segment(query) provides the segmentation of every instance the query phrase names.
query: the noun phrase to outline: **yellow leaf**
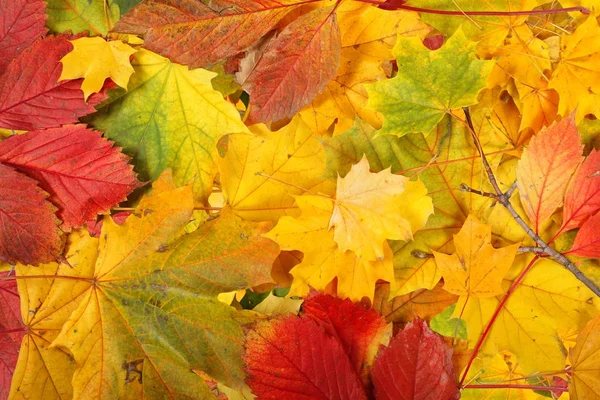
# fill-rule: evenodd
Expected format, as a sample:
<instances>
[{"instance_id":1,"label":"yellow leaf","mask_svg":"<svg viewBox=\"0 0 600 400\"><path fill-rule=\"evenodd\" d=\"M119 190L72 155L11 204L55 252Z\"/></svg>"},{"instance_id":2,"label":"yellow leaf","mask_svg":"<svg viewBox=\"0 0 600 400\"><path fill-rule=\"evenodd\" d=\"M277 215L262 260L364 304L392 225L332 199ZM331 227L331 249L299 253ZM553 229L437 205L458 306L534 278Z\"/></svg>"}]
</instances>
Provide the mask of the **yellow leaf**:
<instances>
[{"instance_id":1,"label":"yellow leaf","mask_svg":"<svg viewBox=\"0 0 600 400\"><path fill-rule=\"evenodd\" d=\"M76 366L68 351L50 346L58 335L62 326L67 320L72 312L81 301L89 283L84 280L89 270L88 266L96 258L98 240L89 236L85 230L73 232L69 237L65 258L69 264L48 263L38 267L18 265L16 269L17 276L30 279L17 279L18 288L21 299L21 314L28 330L22 341L17 364L12 381L10 399L34 399L47 400L72 398L73 388L71 382ZM39 275L51 277L55 275L68 275L68 279L34 278Z\"/></svg>"},{"instance_id":2,"label":"yellow leaf","mask_svg":"<svg viewBox=\"0 0 600 400\"><path fill-rule=\"evenodd\" d=\"M386 239L399 240L412 239L414 232L424 226L433 209L431 198L427 197L424 185L419 181L410 183L407 177L392 174L389 168L376 174L370 172L368 159L364 157L359 163L352 167L350 171L344 178L338 177L335 205L328 227L334 227L334 239L342 251L351 250L358 256L368 261L384 259L384 245Z\"/></svg>"},{"instance_id":3,"label":"yellow leaf","mask_svg":"<svg viewBox=\"0 0 600 400\"><path fill-rule=\"evenodd\" d=\"M445 282L444 289L451 293L458 295L482 298L492 297L503 293L501 284L504 277L513 263L519 244L496 249L491 244L491 226L480 223L476 217L470 215L457 235L453 235L456 254L448 255L433 251L437 265L440 270Z\"/></svg>"},{"instance_id":4,"label":"yellow leaf","mask_svg":"<svg viewBox=\"0 0 600 400\"><path fill-rule=\"evenodd\" d=\"M573 400L583 400L600 398L600 315L592 319L583 330L579 333L575 347L571 349L569 357L572 363L573 378L569 387L569 394Z\"/></svg>"},{"instance_id":5,"label":"yellow leaf","mask_svg":"<svg viewBox=\"0 0 600 400\"><path fill-rule=\"evenodd\" d=\"M553 73L548 87L557 91L560 97L558 113L564 117L577 108L576 121L580 121L588 114L600 115L600 64L597 60L600 55L600 28L595 16L593 14L570 35L566 35L561 38L561 52L559 62Z\"/></svg>"},{"instance_id":6,"label":"yellow leaf","mask_svg":"<svg viewBox=\"0 0 600 400\"><path fill-rule=\"evenodd\" d=\"M259 313L267 315L279 314L286 315L297 315L303 302L303 299L296 299L280 297L276 296L270 292L266 299L265 299L252 309Z\"/></svg>"},{"instance_id":7,"label":"yellow leaf","mask_svg":"<svg viewBox=\"0 0 600 400\"><path fill-rule=\"evenodd\" d=\"M326 188L332 186L331 182L327 182L323 176L325 169L325 152L315 133L297 116L288 125L273 133L263 124L251 126L253 134L233 134L228 136L227 154L219 160L219 168L223 193L226 200L236 214L248 220L261 221L276 221L278 217L285 215L297 215L298 211L293 196L303 194L305 190L327 193L332 190Z\"/></svg>"},{"instance_id":8,"label":"yellow leaf","mask_svg":"<svg viewBox=\"0 0 600 400\"><path fill-rule=\"evenodd\" d=\"M499 384L530 385L524 378L526 375L523 371L514 355L506 351L497 353L487 364L480 358L476 358L467 376L466 381L473 385L488 384ZM461 399L466 400L477 400L481 399L492 400L534 400L539 399L534 391L528 389L508 388L500 388L482 389L478 388L476 389L464 389L461 394Z\"/></svg>"},{"instance_id":9,"label":"yellow leaf","mask_svg":"<svg viewBox=\"0 0 600 400\"><path fill-rule=\"evenodd\" d=\"M106 41L100 37L83 37L72 41L74 49L60 60L63 66L59 81L83 78L82 89L86 100L91 94L99 92L102 88L106 79L111 78L115 84L126 89L130 78L134 71L129 57L137 51L128 45L120 41Z\"/></svg>"},{"instance_id":10,"label":"yellow leaf","mask_svg":"<svg viewBox=\"0 0 600 400\"><path fill-rule=\"evenodd\" d=\"M105 218L100 239L88 244L77 256L89 255L72 266L61 266L55 273L43 271L38 279L47 285L32 285L30 280L19 282L21 295L28 299L27 312L37 306L39 297L45 302L35 316L48 324L45 335L49 351L72 354L70 369L56 361L56 367L69 374L61 388L73 388L73 399L111 399L168 398L173 392L189 398L208 398L212 395L204 380L194 371L202 371L232 387L240 388L243 380L241 355L243 337L242 324L251 322L255 317L218 302L217 295L222 292L238 290L268 282L270 269L279 248L272 242L259 237L271 224L243 223L228 209L222 210L218 217L204 223L193 233L185 234L185 228L194 208L191 186L176 188L169 173L155 181L151 195L142 198L138 206L122 225L117 225L109 217ZM36 373L34 357L22 358L18 367L31 374ZM25 398L35 395L36 386L17 386ZM41 274L32 267L28 272L32 279Z\"/></svg>"},{"instance_id":11,"label":"yellow leaf","mask_svg":"<svg viewBox=\"0 0 600 400\"><path fill-rule=\"evenodd\" d=\"M311 287L321 291L337 277L337 292L339 297L347 297L356 301L361 300L363 296L373 299L375 286L378 279L393 283L393 277L392 252L386 242L383 246L384 255L383 259L370 262L361 259L350 251L342 251L334 240L334 234L329 228L329 221L334 208L332 199L325 197L304 195L295 199L302 212L300 216L296 218L287 216L280 219L276 227L264 236L270 238L278 243L282 250L298 250L304 253L303 261L292 268L290 272L294 277L289 296L303 296L307 294Z\"/></svg>"}]
</instances>

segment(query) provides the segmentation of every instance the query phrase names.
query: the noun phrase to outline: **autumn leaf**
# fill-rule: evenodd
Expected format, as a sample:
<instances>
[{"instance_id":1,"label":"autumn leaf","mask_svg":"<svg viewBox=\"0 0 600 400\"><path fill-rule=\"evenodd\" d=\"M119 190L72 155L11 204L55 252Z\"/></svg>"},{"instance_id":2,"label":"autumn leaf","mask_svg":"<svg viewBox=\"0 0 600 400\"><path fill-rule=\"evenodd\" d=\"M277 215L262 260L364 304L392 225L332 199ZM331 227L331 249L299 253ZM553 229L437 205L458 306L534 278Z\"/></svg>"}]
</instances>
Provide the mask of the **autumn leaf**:
<instances>
[{"instance_id":1,"label":"autumn leaf","mask_svg":"<svg viewBox=\"0 0 600 400\"><path fill-rule=\"evenodd\" d=\"M371 386L370 370L386 330L386 323L377 312L352 302L348 299L344 300L324 295L313 295L308 297L303 306L303 315L316 321L331 336L337 338L349 358L354 369L367 389Z\"/></svg>"},{"instance_id":2,"label":"autumn leaf","mask_svg":"<svg viewBox=\"0 0 600 400\"><path fill-rule=\"evenodd\" d=\"M206 67L222 59L230 57L245 50L273 28L283 16L305 1L271 1L216 0L208 4L190 1L182 3L174 0L149 0L136 6L115 25L114 30L119 32L145 35L144 47L169 58L174 62L185 64L193 68Z\"/></svg>"},{"instance_id":3,"label":"autumn leaf","mask_svg":"<svg viewBox=\"0 0 600 400\"><path fill-rule=\"evenodd\" d=\"M324 399L334 398L367 399L359 378L339 341L325 332L313 320L291 317L287 319L261 324L247 336L245 360L248 371L247 383L259 398L284 398L292 400L307 398ZM310 357L302 356L306 351L310 352Z\"/></svg>"},{"instance_id":4,"label":"autumn leaf","mask_svg":"<svg viewBox=\"0 0 600 400\"><path fill-rule=\"evenodd\" d=\"M47 0L47 11L48 17L47 24L51 31L59 33L70 31L74 33L87 32L93 35L105 36L119 18L120 14L119 7L116 0Z\"/></svg>"},{"instance_id":5,"label":"autumn leaf","mask_svg":"<svg viewBox=\"0 0 600 400\"><path fill-rule=\"evenodd\" d=\"M0 75L4 72L10 61L18 55L38 38L45 35L47 31L45 27L46 16L45 9L46 5L43 0L2 0L0 3L0 8L3 12L3 17L0 21Z\"/></svg>"},{"instance_id":6,"label":"autumn leaf","mask_svg":"<svg viewBox=\"0 0 600 400\"><path fill-rule=\"evenodd\" d=\"M558 108L558 113L565 117L576 109L574 119L579 122L587 114L600 114L598 103L600 92L600 70L595 60L600 53L600 28L595 17L589 17L570 35L561 36L561 57L556 68L553 72L548 87L556 90L560 97Z\"/></svg>"},{"instance_id":7,"label":"autumn leaf","mask_svg":"<svg viewBox=\"0 0 600 400\"><path fill-rule=\"evenodd\" d=\"M259 313L267 315L297 315L303 302L303 299L295 299L275 296L272 291L265 299L252 309Z\"/></svg>"},{"instance_id":8,"label":"autumn leaf","mask_svg":"<svg viewBox=\"0 0 600 400\"><path fill-rule=\"evenodd\" d=\"M227 152L219 161L219 169L224 197L235 213L245 219L257 221L276 221L278 217L285 215L298 215L298 210L293 196L302 194L306 191L312 191L330 193L332 184L324 183L325 156L323 149L315 134L300 118L296 117L288 125L277 131L273 132L263 125L254 125L249 128L254 135L249 135L244 133L227 135Z\"/></svg>"},{"instance_id":9,"label":"autumn leaf","mask_svg":"<svg viewBox=\"0 0 600 400\"><path fill-rule=\"evenodd\" d=\"M62 66L59 61L63 57L71 50L72 46L65 35L55 37L49 36L36 42L21 53L9 64L5 72L0 78L0 93L4 93L0 101L0 128L30 130L41 128L57 127L64 124L77 122L79 117L95 112L94 106L105 99L106 95L102 93L91 96L86 104L80 89L81 80L74 80L57 82L61 74Z\"/></svg>"},{"instance_id":10,"label":"autumn leaf","mask_svg":"<svg viewBox=\"0 0 600 400\"><path fill-rule=\"evenodd\" d=\"M130 77L134 71L128 58L137 51L121 41L113 41L107 42L99 37L89 38L84 37L71 41L74 49L60 60L63 65L63 69L58 81L84 78L82 86L85 101L93 93L98 93L102 88L106 78L110 78L119 86L126 89Z\"/></svg>"},{"instance_id":11,"label":"autumn leaf","mask_svg":"<svg viewBox=\"0 0 600 400\"><path fill-rule=\"evenodd\" d=\"M20 298L17 291L17 285L16 280L6 280L0 282L0 300L2 304L0 311L0 329L2 332L0 339L1 348L0 353L0 398L8 398L13 374L19 355L19 350L25 330L20 314ZM9 272L0 272L0 277L9 277Z\"/></svg>"},{"instance_id":12,"label":"autumn leaf","mask_svg":"<svg viewBox=\"0 0 600 400\"><path fill-rule=\"evenodd\" d=\"M409 399L460 399L460 394L455 379L451 358L452 350L447 348L443 340L429 328L424 320L415 320L407 325L402 331L391 340L389 346L380 352L374 364L372 372L376 398L381 400L402 398Z\"/></svg>"},{"instance_id":13,"label":"autumn leaf","mask_svg":"<svg viewBox=\"0 0 600 400\"><path fill-rule=\"evenodd\" d=\"M485 82L494 62L475 59L475 44L468 41L460 28L438 51L429 51L418 38L399 38L393 50L399 70L394 78L367 86L369 99L367 107L384 114L384 124L379 134L392 134L400 136L418 132L428 134L447 112L477 103L477 95L485 86ZM456 80L455 76L461 76L461 80ZM419 115L418 119L413 118L415 114Z\"/></svg>"},{"instance_id":14,"label":"autumn leaf","mask_svg":"<svg viewBox=\"0 0 600 400\"><path fill-rule=\"evenodd\" d=\"M334 6L316 9L300 17L290 24L274 39L268 43L259 61L242 86L250 95L250 111L248 119L253 122L277 121L286 117L290 117L315 98L335 75L340 62L340 34Z\"/></svg>"},{"instance_id":15,"label":"autumn leaf","mask_svg":"<svg viewBox=\"0 0 600 400\"><path fill-rule=\"evenodd\" d=\"M299 217L293 217L285 216L280 218L275 228L264 236L273 240L279 244L282 250L300 250L303 254L302 262L292 268L290 272L294 277L289 294L299 296L307 295L311 287L321 291L337 277L337 292L340 297L355 300L359 300L364 296L372 298L378 278L388 282L393 282L392 254L386 242L383 246L384 252L384 260L367 261L359 258L352 251L341 251L334 239L334 233L329 228L329 223L333 210L333 202L331 198L304 195L296 198L296 202L302 213Z\"/></svg>"},{"instance_id":16,"label":"autumn leaf","mask_svg":"<svg viewBox=\"0 0 600 400\"><path fill-rule=\"evenodd\" d=\"M600 331L599 327L600 321L600 317L596 316L581 331L577 337L577 342L574 348L571 349L569 356L572 363L572 379L569 388L569 394L573 400L586 399L600 396L600 363L598 359L599 355L600 339Z\"/></svg>"},{"instance_id":17,"label":"autumn leaf","mask_svg":"<svg viewBox=\"0 0 600 400\"><path fill-rule=\"evenodd\" d=\"M41 188L50 194L49 200L59 208L58 216L63 222L61 229L68 232L72 227L79 227L90 218L124 200L131 191L140 185L128 162L128 158L109 142L101 137L99 132L88 129L83 125L67 125L62 127L29 132L25 134L15 136L0 142L0 162L17 170L37 180Z\"/></svg>"},{"instance_id":18,"label":"autumn leaf","mask_svg":"<svg viewBox=\"0 0 600 400\"><path fill-rule=\"evenodd\" d=\"M495 296L503 293L501 286L502 281L512 264L518 248L519 244L504 247L496 250L491 244L491 228L479 222L476 217L470 215L457 235L454 235L454 245L456 249L456 253L452 255L434 252L436 263L444 279L444 290L457 295L484 298Z\"/></svg>"},{"instance_id":19,"label":"autumn leaf","mask_svg":"<svg viewBox=\"0 0 600 400\"><path fill-rule=\"evenodd\" d=\"M227 133L248 132L233 105L224 100L221 94L213 89L210 82L216 74L202 69L190 70L184 66L172 63L167 59L145 50L140 50L135 55L132 64L135 71L128 85L128 92L117 94L99 108L99 112L89 119L91 125L105 132L106 136L122 147L124 152L132 157L142 180L155 179L167 168L172 168L176 184L185 185L194 179L194 190L197 201L205 201L213 187L213 180L217 172L217 140Z\"/></svg>"},{"instance_id":20,"label":"autumn leaf","mask_svg":"<svg viewBox=\"0 0 600 400\"><path fill-rule=\"evenodd\" d=\"M18 261L30 264L52 261L61 253L64 244L58 227L59 221L55 215L56 208L50 203L45 200L49 195L40 188L35 180L16 172L13 168L0 164L0 216L0 259L14 265Z\"/></svg>"},{"instance_id":21,"label":"autumn leaf","mask_svg":"<svg viewBox=\"0 0 600 400\"><path fill-rule=\"evenodd\" d=\"M104 222L101 237L95 246L87 246L92 255L76 269L59 271L54 279L54 286L62 285L60 293L74 293L78 300L69 307L68 318L52 340L51 349L61 349L73 355L77 367L73 376L74 398L138 397L142 392L151 397L159 397L176 391L192 397L209 393L203 379L192 371L202 371L231 386L239 386L242 376L240 361L242 324L253 319L249 315L240 313L216 300L217 293L258 285L269 280L268 273L277 252L276 244L257 236L265 227L240 221L230 213L222 213L218 219L208 222L191 234L180 237L194 207L190 186L176 189L167 175L156 181L151 197L145 197L123 225L117 225L109 219ZM61 302L47 305L61 310ZM64 296L54 301L66 301ZM66 296L68 304L74 299Z\"/></svg>"},{"instance_id":22,"label":"autumn leaf","mask_svg":"<svg viewBox=\"0 0 600 400\"><path fill-rule=\"evenodd\" d=\"M572 247L568 252L568 253L591 258L600 258L600 232L598 232L598 224L600 221L600 212L590 218L583 224L578 232Z\"/></svg>"},{"instance_id":23,"label":"autumn leaf","mask_svg":"<svg viewBox=\"0 0 600 400\"><path fill-rule=\"evenodd\" d=\"M344 178L338 177L335 205L328 228L334 228L334 239L341 251L351 250L359 257L367 261L382 260L384 256L384 243L386 239L397 240L410 240L414 232L423 227L433 211L431 199L426 196L427 190L421 182L411 182L405 177L391 174L388 169L376 174L369 172L369 161L364 157Z\"/></svg>"},{"instance_id":24,"label":"autumn leaf","mask_svg":"<svg viewBox=\"0 0 600 400\"><path fill-rule=\"evenodd\" d=\"M579 167L570 182L564 198L563 223L560 231L566 231L580 226L589 218L600 211L600 152L593 148L592 150Z\"/></svg>"},{"instance_id":25,"label":"autumn leaf","mask_svg":"<svg viewBox=\"0 0 600 400\"><path fill-rule=\"evenodd\" d=\"M522 204L526 213L534 228L535 232L539 232L543 223L563 204L563 198L570 178L581 161L582 145L575 125L574 114L542 130L542 131L532 140L519 161L517 168L517 183Z\"/></svg>"}]
</instances>

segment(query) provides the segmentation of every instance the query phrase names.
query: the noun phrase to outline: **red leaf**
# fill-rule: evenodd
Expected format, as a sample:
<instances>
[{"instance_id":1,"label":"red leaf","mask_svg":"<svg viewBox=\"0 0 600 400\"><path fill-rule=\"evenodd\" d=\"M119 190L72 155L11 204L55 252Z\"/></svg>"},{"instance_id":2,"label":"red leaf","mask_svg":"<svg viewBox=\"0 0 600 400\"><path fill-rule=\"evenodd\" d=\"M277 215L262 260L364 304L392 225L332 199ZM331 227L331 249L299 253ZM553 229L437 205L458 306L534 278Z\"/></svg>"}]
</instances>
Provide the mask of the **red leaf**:
<instances>
[{"instance_id":1,"label":"red leaf","mask_svg":"<svg viewBox=\"0 0 600 400\"><path fill-rule=\"evenodd\" d=\"M34 264L51 261L60 255L63 247L60 230L58 226L59 222L54 213L56 208L46 200L47 194L37 186L36 181L15 171L10 167L0 164L0 260L13 264L20 262L27 264Z\"/></svg>"},{"instance_id":2,"label":"red leaf","mask_svg":"<svg viewBox=\"0 0 600 400\"><path fill-rule=\"evenodd\" d=\"M598 228L600 225L600 212L587 220L583 225L578 232L572 247L566 254L573 254L584 257L596 258L600 258L600 229Z\"/></svg>"},{"instance_id":3,"label":"red leaf","mask_svg":"<svg viewBox=\"0 0 600 400\"><path fill-rule=\"evenodd\" d=\"M591 216L600 211L600 152L594 148L578 169L568 187L564 202L563 223L561 231L565 231L579 227L584 222Z\"/></svg>"},{"instance_id":4,"label":"red leaf","mask_svg":"<svg viewBox=\"0 0 600 400\"><path fill-rule=\"evenodd\" d=\"M40 186L51 195L50 200L59 207L59 216L64 222L62 229L67 231L74 227L79 227L90 218L125 199L128 194L139 185L126 156L109 141L101 137L101 133L87 128L83 125L70 125L62 127L29 132L25 134L12 136L0 143L0 162L10 165L40 182Z\"/></svg>"},{"instance_id":5,"label":"red leaf","mask_svg":"<svg viewBox=\"0 0 600 400\"><path fill-rule=\"evenodd\" d=\"M86 222L88 230L89 235L96 238L100 238L101 233L104 219L101 217L97 219L91 219ZM128 211L124 211L115 214L111 216L112 220L117 224L122 225L130 214L132 213Z\"/></svg>"},{"instance_id":6,"label":"red leaf","mask_svg":"<svg viewBox=\"0 0 600 400\"><path fill-rule=\"evenodd\" d=\"M293 115L316 97L335 76L340 62L341 40L334 7L323 7L315 10L300 17L286 27L279 36L268 44L260 60L243 85L245 90L250 94L250 108L249 121L256 122L276 121Z\"/></svg>"},{"instance_id":7,"label":"red leaf","mask_svg":"<svg viewBox=\"0 0 600 400\"><path fill-rule=\"evenodd\" d=\"M518 163L517 168L517 183L522 204L525 212L529 218L537 234L540 230L541 224L546 221L563 202L564 195L571 177L582 160L582 152L583 146L575 124L574 113L547 128L543 128L538 135L533 137Z\"/></svg>"},{"instance_id":8,"label":"red leaf","mask_svg":"<svg viewBox=\"0 0 600 400\"><path fill-rule=\"evenodd\" d=\"M250 46L273 28L282 17L296 5L307 1L241 0L215 0L210 2L210 6L196 0L147 0L135 7L116 24L112 31L145 35L144 47L171 59L172 61L188 65L192 68L203 67L213 64L222 59L236 55Z\"/></svg>"},{"instance_id":9,"label":"red leaf","mask_svg":"<svg viewBox=\"0 0 600 400\"><path fill-rule=\"evenodd\" d=\"M331 335L339 340L356 371L362 379L366 388L370 387L370 380L369 373L371 366L387 324L374 309L368 309L360 304L328 295L317 295L308 298L303 304L304 315L313 319Z\"/></svg>"},{"instance_id":10,"label":"red leaf","mask_svg":"<svg viewBox=\"0 0 600 400\"><path fill-rule=\"evenodd\" d=\"M423 40L423 42L424 46L431 50L436 50L440 48L443 45L445 37L442 35L433 35L435 36L428 37Z\"/></svg>"},{"instance_id":11,"label":"red leaf","mask_svg":"<svg viewBox=\"0 0 600 400\"><path fill-rule=\"evenodd\" d=\"M0 0L0 10L2 10L2 18L0 18L0 74L4 71L11 60L13 59L38 38L44 36L48 30L45 27L46 16L45 9L46 5L43 0Z\"/></svg>"},{"instance_id":12,"label":"red leaf","mask_svg":"<svg viewBox=\"0 0 600 400\"><path fill-rule=\"evenodd\" d=\"M258 400L265 399L275 399L298 400L321 399L357 400L366 398L362 385L340 343L325 332L313 320L291 317L283 320L260 324L256 330L250 332L247 338L245 359L248 372L247 382Z\"/></svg>"},{"instance_id":13,"label":"red leaf","mask_svg":"<svg viewBox=\"0 0 600 400\"><path fill-rule=\"evenodd\" d=\"M18 294L16 280L5 280L0 282L0 388L0 399L4 399L8 398L12 377L16 364L22 339L25 332L20 313L20 299ZM0 276L6 277L9 272L2 272Z\"/></svg>"},{"instance_id":14,"label":"red leaf","mask_svg":"<svg viewBox=\"0 0 600 400\"><path fill-rule=\"evenodd\" d=\"M24 51L10 63L6 71L0 78L0 128L24 130L31 130L39 128L54 127L70 123L77 122L79 117L95 112L94 106L104 100L107 96L103 93L94 94L88 100L88 104L84 102L83 92L80 88L82 79L57 82L61 74L62 64L58 61L71 50L72 46L65 35L55 37L50 36L36 42Z\"/></svg>"},{"instance_id":15,"label":"red leaf","mask_svg":"<svg viewBox=\"0 0 600 400\"><path fill-rule=\"evenodd\" d=\"M452 349L448 348L441 337L432 331L423 320L417 319L408 324L401 332L392 339L389 346L381 351L374 364L372 375L377 400L395 400L399 399L410 400L443 400L458 399L460 395L455 379L452 362Z\"/></svg>"}]
</instances>

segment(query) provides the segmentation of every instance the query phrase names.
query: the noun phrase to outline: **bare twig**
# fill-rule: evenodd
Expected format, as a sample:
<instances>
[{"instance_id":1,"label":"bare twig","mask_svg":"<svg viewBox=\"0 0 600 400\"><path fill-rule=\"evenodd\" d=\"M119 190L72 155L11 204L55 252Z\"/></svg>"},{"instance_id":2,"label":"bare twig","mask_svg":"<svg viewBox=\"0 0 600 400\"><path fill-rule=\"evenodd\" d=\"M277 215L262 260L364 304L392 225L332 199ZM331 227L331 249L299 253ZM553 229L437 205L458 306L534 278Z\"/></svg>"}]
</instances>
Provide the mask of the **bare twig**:
<instances>
[{"instance_id":1,"label":"bare twig","mask_svg":"<svg viewBox=\"0 0 600 400\"><path fill-rule=\"evenodd\" d=\"M495 200L504 206L509 212L514 219L534 242L538 245L541 250L536 252L540 254L545 254L549 256L568 270L581 282L595 294L600 297L600 288L591 280L586 276L568 259L563 255L552 248L530 228L517 212L510 202L510 196L514 190L512 187L505 193L500 189L495 176L488 162L474 128L468 108L463 108L470 132L480 156L488 178L495 192ZM471 189L474 194L476 192Z\"/></svg>"}]
</instances>

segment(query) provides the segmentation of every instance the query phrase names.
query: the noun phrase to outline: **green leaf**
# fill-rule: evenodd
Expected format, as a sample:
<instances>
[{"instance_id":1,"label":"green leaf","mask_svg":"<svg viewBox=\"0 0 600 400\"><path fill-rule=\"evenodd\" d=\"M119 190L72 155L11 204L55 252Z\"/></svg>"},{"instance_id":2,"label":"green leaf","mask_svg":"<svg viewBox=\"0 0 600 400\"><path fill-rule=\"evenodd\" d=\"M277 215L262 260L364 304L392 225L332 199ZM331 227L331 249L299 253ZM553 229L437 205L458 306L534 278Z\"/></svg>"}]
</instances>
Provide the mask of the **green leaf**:
<instances>
[{"instance_id":1,"label":"green leaf","mask_svg":"<svg viewBox=\"0 0 600 400\"><path fill-rule=\"evenodd\" d=\"M223 134L248 132L234 106L223 99L222 94L212 89L211 80L218 74L201 69L189 71L187 67L172 63L167 59L146 50L139 50L132 64L135 70L130 80L127 92L121 92L99 108L99 112L88 120L93 126L105 132L107 136L123 148L125 153L132 156L141 180L154 180L167 168L172 168L176 185L182 185L194 180L195 200L205 200L212 190L214 178L216 174L217 141Z\"/></svg>"},{"instance_id":2,"label":"green leaf","mask_svg":"<svg viewBox=\"0 0 600 400\"><path fill-rule=\"evenodd\" d=\"M434 331L446 337L454 337L466 340L467 338L467 329L465 321L459 318L452 318L456 305L457 304L453 304L433 318L430 323L430 328Z\"/></svg>"},{"instance_id":3,"label":"green leaf","mask_svg":"<svg viewBox=\"0 0 600 400\"><path fill-rule=\"evenodd\" d=\"M92 35L98 35L105 36L108 32L120 18L120 11L118 6L115 1L109 0L47 0L47 4L46 11L48 16L47 25L53 32L60 33L67 31L71 31L73 33L88 32Z\"/></svg>"},{"instance_id":4,"label":"green leaf","mask_svg":"<svg viewBox=\"0 0 600 400\"><path fill-rule=\"evenodd\" d=\"M428 134L442 118L446 114L453 110L477 103L477 95L485 86L487 78L495 61L481 61L475 59L475 43L468 40L460 28L438 51L430 51L422 44L420 39L399 37L393 51L399 70L397 76L391 79L377 82L371 85L366 85L369 95L368 107L384 115L384 123L379 133L401 136L411 133L419 132Z\"/></svg>"}]
</instances>

